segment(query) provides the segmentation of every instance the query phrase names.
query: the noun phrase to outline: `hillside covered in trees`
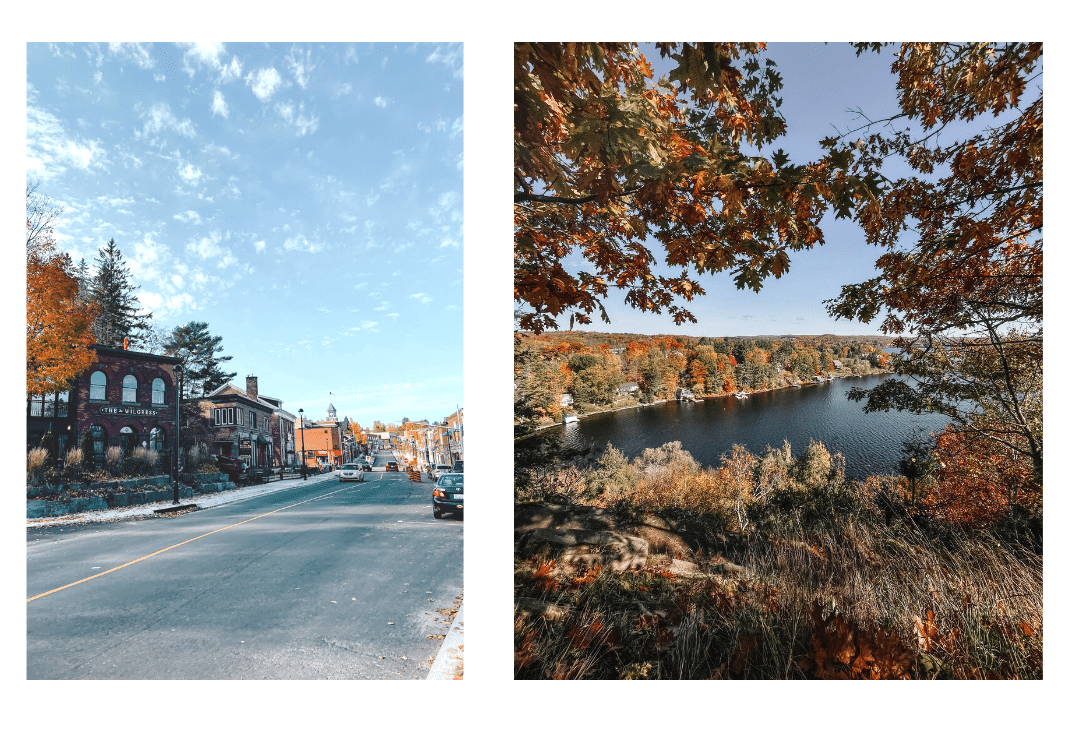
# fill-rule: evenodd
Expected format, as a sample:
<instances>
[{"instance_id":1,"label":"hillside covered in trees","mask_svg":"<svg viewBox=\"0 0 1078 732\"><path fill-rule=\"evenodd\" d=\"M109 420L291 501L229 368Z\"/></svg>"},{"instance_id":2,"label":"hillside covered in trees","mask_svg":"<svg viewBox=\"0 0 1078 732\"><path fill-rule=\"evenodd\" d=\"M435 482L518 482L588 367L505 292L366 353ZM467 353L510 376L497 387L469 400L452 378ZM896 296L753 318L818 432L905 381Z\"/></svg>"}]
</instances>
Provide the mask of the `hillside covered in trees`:
<instances>
[{"instance_id":1,"label":"hillside covered in trees","mask_svg":"<svg viewBox=\"0 0 1078 732\"><path fill-rule=\"evenodd\" d=\"M657 336L579 332L571 333L517 334L514 353L515 421L523 429L562 418L563 411L586 412L626 403L644 403L675 398L678 388L688 389L698 397L780 388L812 380L816 376L844 376L877 373L888 370L887 339L882 337L794 336L747 338Z\"/></svg>"}]
</instances>

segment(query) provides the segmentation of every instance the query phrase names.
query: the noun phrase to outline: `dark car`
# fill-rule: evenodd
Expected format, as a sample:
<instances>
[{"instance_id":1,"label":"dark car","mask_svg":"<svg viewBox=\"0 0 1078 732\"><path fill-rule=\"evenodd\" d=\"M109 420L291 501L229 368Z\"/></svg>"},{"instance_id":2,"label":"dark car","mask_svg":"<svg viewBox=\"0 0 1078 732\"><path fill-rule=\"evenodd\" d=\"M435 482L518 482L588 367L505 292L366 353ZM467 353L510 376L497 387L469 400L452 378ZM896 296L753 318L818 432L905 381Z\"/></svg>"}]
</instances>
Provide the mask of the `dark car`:
<instances>
[{"instance_id":1,"label":"dark car","mask_svg":"<svg viewBox=\"0 0 1078 732\"><path fill-rule=\"evenodd\" d=\"M364 458L360 464L361 468L364 472L372 472L372 467L371 463L368 459Z\"/></svg>"},{"instance_id":2,"label":"dark car","mask_svg":"<svg viewBox=\"0 0 1078 732\"><path fill-rule=\"evenodd\" d=\"M385 472L399 472L398 462L394 461L389 461L386 463Z\"/></svg>"},{"instance_id":3,"label":"dark car","mask_svg":"<svg viewBox=\"0 0 1078 732\"><path fill-rule=\"evenodd\" d=\"M463 515L464 509L464 478L463 473L448 473L440 477L432 493L433 514L436 519L440 519L444 513L453 513Z\"/></svg>"},{"instance_id":4,"label":"dark car","mask_svg":"<svg viewBox=\"0 0 1078 732\"><path fill-rule=\"evenodd\" d=\"M246 475L247 465L232 456L216 455L214 457L219 471L226 474L231 482L236 482L243 479Z\"/></svg>"},{"instance_id":5,"label":"dark car","mask_svg":"<svg viewBox=\"0 0 1078 732\"><path fill-rule=\"evenodd\" d=\"M463 464L463 460L456 460L453 465L452 470L453 473L463 473L464 471Z\"/></svg>"}]
</instances>

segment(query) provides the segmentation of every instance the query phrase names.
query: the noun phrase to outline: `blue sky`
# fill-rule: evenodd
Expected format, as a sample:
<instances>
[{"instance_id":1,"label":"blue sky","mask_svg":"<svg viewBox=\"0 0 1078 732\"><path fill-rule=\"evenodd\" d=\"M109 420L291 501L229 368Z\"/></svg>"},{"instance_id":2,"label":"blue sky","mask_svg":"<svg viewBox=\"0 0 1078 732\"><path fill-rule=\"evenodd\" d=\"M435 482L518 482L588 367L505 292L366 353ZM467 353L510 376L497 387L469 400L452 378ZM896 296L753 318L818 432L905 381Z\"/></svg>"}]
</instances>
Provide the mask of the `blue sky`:
<instances>
[{"instance_id":1,"label":"blue sky","mask_svg":"<svg viewBox=\"0 0 1078 732\"><path fill-rule=\"evenodd\" d=\"M729 273L690 276L701 283L707 294L686 305L699 322L676 327L669 316L642 313L623 304L624 294L612 289L604 304L612 321L608 325L595 318L593 324L577 329L604 332L706 336L809 334L877 334L882 317L868 325L856 321L834 320L828 316L822 301L839 296L843 285L862 282L875 276L874 263L884 250L866 245L863 234L855 222L826 217L821 225L826 243L809 250L790 252L790 271L778 279L768 277L759 293L737 289ZM765 150L783 148L794 162L811 162L823 156L819 141L860 127L866 120L854 110L861 110L868 119L878 120L898 113L897 93L890 69L898 46L885 47L880 54L866 53L858 57L850 43L769 43L762 56L774 60L783 79L781 111L787 122L787 134ZM672 61L660 58L652 43L640 43L641 50L652 63L656 78L672 69ZM651 240L660 272L675 273L663 265L662 247ZM578 257L570 262L569 271L584 269L584 260ZM562 330L568 327L568 317L558 321ZM1027 94L1027 99L1038 92L1035 83Z\"/></svg>"},{"instance_id":2,"label":"blue sky","mask_svg":"<svg viewBox=\"0 0 1078 732\"><path fill-rule=\"evenodd\" d=\"M61 247L91 263L101 245L114 237L130 267L142 303L165 330L195 320L208 322L212 334L220 335L238 387L249 374L258 375L260 392L284 399L287 409L322 417L330 400L339 413L368 426L372 420L441 419L463 404L463 48L462 44L288 44L30 44L26 46L26 176L66 211L57 231Z\"/></svg>"}]
</instances>

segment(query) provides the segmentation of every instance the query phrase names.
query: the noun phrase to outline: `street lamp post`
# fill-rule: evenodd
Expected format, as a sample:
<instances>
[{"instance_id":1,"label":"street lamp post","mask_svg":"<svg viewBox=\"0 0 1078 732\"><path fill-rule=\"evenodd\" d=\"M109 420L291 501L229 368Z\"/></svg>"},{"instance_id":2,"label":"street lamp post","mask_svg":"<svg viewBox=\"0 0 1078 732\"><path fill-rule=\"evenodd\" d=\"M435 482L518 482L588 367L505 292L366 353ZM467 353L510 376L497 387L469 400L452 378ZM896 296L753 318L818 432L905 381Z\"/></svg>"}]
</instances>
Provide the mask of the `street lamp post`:
<instances>
[{"instance_id":1,"label":"street lamp post","mask_svg":"<svg viewBox=\"0 0 1078 732\"><path fill-rule=\"evenodd\" d=\"M298 410L300 419L301 439L301 448L303 457L301 469L303 480L307 480L307 472L306 459L305 442L304 419L303 414L304 410L301 408Z\"/></svg>"},{"instance_id":2,"label":"street lamp post","mask_svg":"<svg viewBox=\"0 0 1078 732\"><path fill-rule=\"evenodd\" d=\"M183 370L181 364L175 364L173 371L174 377L176 380L176 419L174 433L174 438L176 455L175 466L175 474L173 482L174 505L179 504L179 484L181 451L180 432L180 408L182 395L180 374Z\"/></svg>"}]
</instances>

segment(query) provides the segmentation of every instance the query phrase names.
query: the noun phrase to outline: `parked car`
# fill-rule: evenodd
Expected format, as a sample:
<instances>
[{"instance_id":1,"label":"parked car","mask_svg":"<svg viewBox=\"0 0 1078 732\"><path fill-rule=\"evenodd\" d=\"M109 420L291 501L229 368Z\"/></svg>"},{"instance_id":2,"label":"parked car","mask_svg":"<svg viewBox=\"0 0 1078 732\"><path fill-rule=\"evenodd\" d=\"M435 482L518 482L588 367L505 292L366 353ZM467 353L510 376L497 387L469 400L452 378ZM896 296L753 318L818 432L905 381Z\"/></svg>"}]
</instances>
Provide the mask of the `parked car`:
<instances>
[{"instance_id":1,"label":"parked car","mask_svg":"<svg viewBox=\"0 0 1078 732\"><path fill-rule=\"evenodd\" d=\"M219 471L226 474L231 482L236 482L245 478L247 468L246 464L231 456L215 455L214 457Z\"/></svg>"},{"instance_id":2,"label":"parked car","mask_svg":"<svg viewBox=\"0 0 1078 732\"><path fill-rule=\"evenodd\" d=\"M455 460L452 470L453 473L463 473L464 471L463 464L463 460Z\"/></svg>"},{"instance_id":3,"label":"parked car","mask_svg":"<svg viewBox=\"0 0 1078 732\"><path fill-rule=\"evenodd\" d=\"M334 471L334 465L331 463L325 463L320 466L320 473L326 473Z\"/></svg>"},{"instance_id":4,"label":"parked car","mask_svg":"<svg viewBox=\"0 0 1078 732\"><path fill-rule=\"evenodd\" d=\"M443 475L448 474L452 472L451 466L444 464L437 464L433 467L432 474L432 478L436 481Z\"/></svg>"},{"instance_id":5,"label":"parked car","mask_svg":"<svg viewBox=\"0 0 1078 732\"><path fill-rule=\"evenodd\" d=\"M440 519L444 513L454 513L463 515L464 509L464 473L447 473L439 478L432 492L433 514L436 519Z\"/></svg>"},{"instance_id":6,"label":"parked car","mask_svg":"<svg viewBox=\"0 0 1078 732\"><path fill-rule=\"evenodd\" d=\"M387 461L385 469L386 472L399 472L398 462L394 461Z\"/></svg>"},{"instance_id":7,"label":"parked car","mask_svg":"<svg viewBox=\"0 0 1078 732\"><path fill-rule=\"evenodd\" d=\"M338 481L341 482L348 480L363 481L363 474L362 470L358 464L349 463L341 466L338 476Z\"/></svg>"}]
</instances>

